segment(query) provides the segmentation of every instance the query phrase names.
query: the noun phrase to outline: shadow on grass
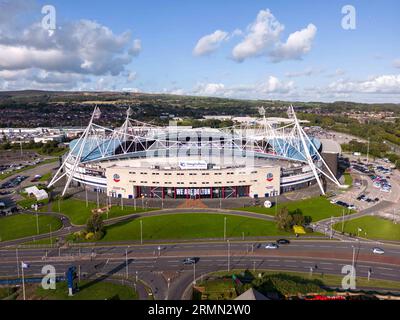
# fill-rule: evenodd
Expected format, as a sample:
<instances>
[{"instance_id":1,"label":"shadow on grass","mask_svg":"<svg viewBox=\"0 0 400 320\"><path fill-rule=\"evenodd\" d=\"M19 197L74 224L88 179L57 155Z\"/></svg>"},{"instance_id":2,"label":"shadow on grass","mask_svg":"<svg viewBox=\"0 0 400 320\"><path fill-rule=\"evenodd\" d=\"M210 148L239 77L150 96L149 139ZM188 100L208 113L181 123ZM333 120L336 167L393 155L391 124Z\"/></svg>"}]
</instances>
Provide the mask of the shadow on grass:
<instances>
[{"instance_id":1,"label":"shadow on grass","mask_svg":"<svg viewBox=\"0 0 400 320\"><path fill-rule=\"evenodd\" d=\"M80 291L84 290L98 283L99 283L108 279L115 274L122 270L126 268L126 264L127 263L123 262L105 274L100 276L93 280L86 283L82 286L78 287ZM94 266L95 270L96 269L104 267L105 263L104 262ZM88 278L94 277L96 275L97 271L96 270L90 275L88 275ZM132 263L134 259L128 259L128 268L131 263Z\"/></svg>"}]
</instances>

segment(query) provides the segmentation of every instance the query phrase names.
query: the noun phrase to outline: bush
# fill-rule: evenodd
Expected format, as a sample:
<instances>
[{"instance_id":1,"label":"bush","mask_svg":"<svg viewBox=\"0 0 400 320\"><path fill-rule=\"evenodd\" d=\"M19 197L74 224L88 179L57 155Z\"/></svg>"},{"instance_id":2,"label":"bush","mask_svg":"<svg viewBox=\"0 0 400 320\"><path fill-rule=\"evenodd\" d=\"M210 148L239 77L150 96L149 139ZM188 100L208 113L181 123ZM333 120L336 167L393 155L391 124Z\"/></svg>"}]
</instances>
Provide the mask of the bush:
<instances>
[{"instance_id":1,"label":"bush","mask_svg":"<svg viewBox=\"0 0 400 320\"><path fill-rule=\"evenodd\" d=\"M85 237L86 240L90 240L94 239L95 234L92 232L88 232Z\"/></svg>"}]
</instances>

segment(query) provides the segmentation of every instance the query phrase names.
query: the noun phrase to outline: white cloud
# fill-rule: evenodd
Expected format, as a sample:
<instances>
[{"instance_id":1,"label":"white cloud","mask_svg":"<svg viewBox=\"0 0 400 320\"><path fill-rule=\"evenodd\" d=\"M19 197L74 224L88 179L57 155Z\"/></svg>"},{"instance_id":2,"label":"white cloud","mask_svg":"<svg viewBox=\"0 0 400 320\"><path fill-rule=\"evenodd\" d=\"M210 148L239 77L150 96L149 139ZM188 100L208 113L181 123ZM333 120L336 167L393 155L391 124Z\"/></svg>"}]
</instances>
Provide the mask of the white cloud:
<instances>
[{"instance_id":1,"label":"white cloud","mask_svg":"<svg viewBox=\"0 0 400 320\"><path fill-rule=\"evenodd\" d=\"M287 82L279 80L276 76L269 76L266 80L257 83L245 85L241 84L242 85L227 86L222 83L200 83L196 85L192 93L195 95L234 98L248 98L252 99L259 98L263 98L291 94L295 88L294 82L292 81Z\"/></svg>"},{"instance_id":2,"label":"white cloud","mask_svg":"<svg viewBox=\"0 0 400 320\"><path fill-rule=\"evenodd\" d=\"M30 0L25 3L21 0L14 1L0 1L0 18L6 15L6 22L0 21L0 71L9 76L15 71L19 78L6 80L5 86L18 89L18 84L25 86L19 88L36 88L47 79L57 80L54 86L62 87L62 75L65 75L65 89L79 87L78 81L86 80L90 76L98 76L119 75L125 71L127 65L131 63L134 57L138 55L142 48L140 39L133 40L131 33L127 31L117 35L109 28L96 22L88 20L72 21L57 25L59 27L51 37L38 21L31 23L29 17L37 15L35 9L39 7L36 1ZM33 72L43 76L43 79L39 77L32 78Z\"/></svg>"},{"instance_id":3,"label":"white cloud","mask_svg":"<svg viewBox=\"0 0 400 320\"><path fill-rule=\"evenodd\" d=\"M261 93L268 93L266 94L275 93L288 93L292 90L294 89L294 81L284 82L273 76L269 76L267 80L268 81L263 82L258 88Z\"/></svg>"},{"instance_id":4,"label":"white cloud","mask_svg":"<svg viewBox=\"0 0 400 320\"><path fill-rule=\"evenodd\" d=\"M398 75L382 75L373 77L367 80L361 81L353 81L341 79L330 84L327 89L331 92L340 93L368 93L391 94L400 94L400 74Z\"/></svg>"},{"instance_id":5,"label":"white cloud","mask_svg":"<svg viewBox=\"0 0 400 320\"><path fill-rule=\"evenodd\" d=\"M277 41L278 41L281 34L284 29L284 25L280 24L270 11L269 9L265 10L261 10L258 14L256 19L247 29L247 34L244 40L235 46L232 52L232 56L236 61L241 62L250 57L258 56L266 53L266 50L274 46Z\"/></svg>"},{"instance_id":6,"label":"white cloud","mask_svg":"<svg viewBox=\"0 0 400 320\"><path fill-rule=\"evenodd\" d=\"M269 9L259 11L255 21L247 27L247 33L243 41L236 45L232 52L233 59L239 62L243 62L246 58L261 56L269 56L273 62L278 62L286 60L299 60L311 50L312 44L317 31L315 24L310 24L305 28L299 31L293 32L283 44L280 40L281 36L285 28L274 16Z\"/></svg>"},{"instance_id":7,"label":"white cloud","mask_svg":"<svg viewBox=\"0 0 400 320\"><path fill-rule=\"evenodd\" d=\"M328 78L332 78L342 76L346 74L346 71L342 69L339 68L335 70L335 72L328 74L327 75Z\"/></svg>"},{"instance_id":8,"label":"white cloud","mask_svg":"<svg viewBox=\"0 0 400 320\"><path fill-rule=\"evenodd\" d=\"M129 53L133 56L138 56L142 49L141 39L135 39L132 46L129 50Z\"/></svg>"},{"instance_id":9,"label":"white cloud","mask_svg":"<svg viewBox=\"0 0 400 320\"><path fill-rule=\"evenodd\" d=\"M325 72L321 69L311 68L307 68L306 70L300 71L287 72L286 71L285 76L290 78L303 77L307 77L317 75L323 73L321 72Z\"/></svg>"},{"instance_id":10,"label":"white cloud","mask_svg":"<svg viewBox=\"0 0 400 320\"><path fill-rule=\"evenodd\" d=\"M218 48L223 41L228 39L228 33L224 31L218 30L217 29L214 33L204 36L198 41L192 53L196 56L202 56L210 54L218 49Z\"/></svg>"},{"instance_id":11,"label":"white cloud","mask_svg":"<svg viewBox=\"0 0 400 320\"><path fill-rule=\"evenodd\" d=\"M129 72L127 76L127 78L128 82L132 82L136 80L138 76L136 72Z\"/></svg>"},{"instance_id":12,"label":"white cloud","mask_svg":"<svg viewBox=\"0 0 400 320\"><path fill-rule=\"evenodd\" d=\"M278 62L284 60L298 60L300 59L311 50L312 44L316 34L317 30L316 25L310 24L307 26L308 27L290 34L287 40L284 44L280 44L276 50L272 53L272 57L274 62Z\"/></svg>"},{"instance_id":13,"label":"white cloud","mask_svg":"<svg viewBox=\"0 0 400 320\"><path fill-rule=\"evenodd\" d=\"M194 90L194 93L198 95L205 96L220 96L224 95L225 91L225 85L221 83L200 83L198 84L197 84Z\"/></svg>"}]
</instances>

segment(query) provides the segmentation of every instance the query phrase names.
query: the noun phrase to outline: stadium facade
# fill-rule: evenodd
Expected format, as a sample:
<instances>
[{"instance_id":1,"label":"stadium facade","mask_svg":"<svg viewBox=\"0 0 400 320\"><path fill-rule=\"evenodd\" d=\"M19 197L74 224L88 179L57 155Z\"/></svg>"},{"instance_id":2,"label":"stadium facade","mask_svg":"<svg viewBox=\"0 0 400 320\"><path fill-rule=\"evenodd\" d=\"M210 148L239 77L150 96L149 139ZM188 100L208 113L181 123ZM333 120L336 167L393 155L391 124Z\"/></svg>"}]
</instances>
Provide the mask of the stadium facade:
<instances>
[{"instance_id":1,"label":"stadium facade","mask_svg":"<svg viewBox=\"0 0 400 320\"><path fill-rule=\"evenodd\" d=\"M123 198L135 198L142 197L180 199L198 198L269 197L317 183L324 194L326 178L339 186L340 184L320 154L323 147L319 139L307 137L291 106L288 111L289 118L272 120L265 118L265 112L261 109L262 118L250 124L221 129L180 127L172 125L165 127L156 127L130 119L131 113L129 108L124 124L119 128L111 129L94 124L101 115L100 110L96 107L88 126L80 138L70 143L70 150L63 163L49 185L50 187L65 176L66 180L63 195L71 183L84 186L98 192L103 192L112 197Z\"/></svg>"}]
</instances>

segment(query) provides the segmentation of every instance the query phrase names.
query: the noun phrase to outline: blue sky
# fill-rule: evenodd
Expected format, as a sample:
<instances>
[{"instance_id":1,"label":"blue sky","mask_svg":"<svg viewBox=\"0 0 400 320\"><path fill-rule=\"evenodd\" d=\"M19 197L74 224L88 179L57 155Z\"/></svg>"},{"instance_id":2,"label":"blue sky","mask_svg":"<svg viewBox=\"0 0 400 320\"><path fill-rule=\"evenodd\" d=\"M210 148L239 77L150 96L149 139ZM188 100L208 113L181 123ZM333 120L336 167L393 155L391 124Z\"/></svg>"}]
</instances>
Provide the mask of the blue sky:
<instances>
[{"instance_id":1,"label":"blue sky","mask_svg":"<svg viewBox=\"0 0 400 320\"><path fill-rule=\"evenodd\" d=\"M25 19L9 19L0 24L0 45L8 57L0 65L0 90L19 89L122 90L175 93L256 99L273 99L326 101L345 100L371 102L400 102L400 45L398 38L400 27L400 2L395 0L351 1L230 0L198 1L168 0L147 1L123 0L106 1L16 0L4 0L9 7L7 11ZM46 4L54 5L57 28L48 41L35 25L42 20L41 7ZM341 25L343 15L341 11L344 5L353 5L356 11L356 30L344 30ZM198 40L213 34L219 41L210 44L211 38L205 38L201 46ZM276 30L265 27L269 22L278 26ZM30 36L25 38L28 29Z\"/></svg>"}]
</instances>

